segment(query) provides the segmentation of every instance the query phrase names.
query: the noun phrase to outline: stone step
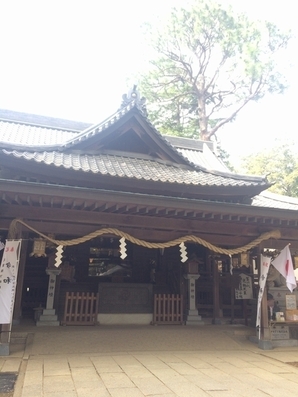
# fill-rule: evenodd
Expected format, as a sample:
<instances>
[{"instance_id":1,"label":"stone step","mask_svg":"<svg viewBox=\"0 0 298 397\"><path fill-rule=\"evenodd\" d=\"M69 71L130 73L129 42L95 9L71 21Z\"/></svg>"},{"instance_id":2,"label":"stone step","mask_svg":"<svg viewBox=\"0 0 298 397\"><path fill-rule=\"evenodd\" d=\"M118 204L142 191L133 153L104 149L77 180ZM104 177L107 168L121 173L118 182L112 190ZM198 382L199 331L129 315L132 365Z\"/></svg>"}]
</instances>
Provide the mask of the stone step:
<instances>
[{"instance_id":1,"label":"stone step","mask_svg":"<svg viewBox=\"0 0 298 397\"><path fill-rule=\"evenodd\" d=\"M18 333L12 332L11 335L10 342L13 344L25 344L27 340L28 334L26 333Z\"/></svg>"},{"instance_id":2,"label":"stone step","mask_svg":"<svg viewBox=\"0 0 298 397\"><path fill-rule=\"evenodd\" d=\"M60 322L58 321L38 321L36 324L36 326L40 327L41 326L60 326Z\"/></svg>"},{"instance_id":3,"label":"stone step","mask_svg":"<svg viewBox=\"0 0 298 397\"><path fill-rule=\"evenodd\" d=\"M47 321L56 321L58 319L57 315L41 315L39 319L40 322Z\"/></svg>"},{"instance_id":4,"label":"stone step","mask_svg":"<svg viewBox=\"0 0 298 397\"><path fill-rule=\"evenodd\" d=\"M13 344L25 344L27 339L26 337L17 337L11 336L10 343Z\"/></svg>"}]
</instances>

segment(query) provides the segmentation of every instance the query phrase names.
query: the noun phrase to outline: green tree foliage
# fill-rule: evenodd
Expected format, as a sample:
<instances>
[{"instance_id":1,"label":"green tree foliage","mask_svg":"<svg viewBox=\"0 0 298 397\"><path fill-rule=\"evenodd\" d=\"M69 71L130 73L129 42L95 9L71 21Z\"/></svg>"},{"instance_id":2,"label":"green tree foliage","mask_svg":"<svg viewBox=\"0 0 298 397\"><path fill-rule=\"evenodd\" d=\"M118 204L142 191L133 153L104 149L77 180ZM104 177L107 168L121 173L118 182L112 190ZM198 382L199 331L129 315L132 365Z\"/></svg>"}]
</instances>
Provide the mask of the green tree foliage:
<instances>
[{"instance_id":1,"label":"green tree foliage","mask_svg":"<svg viewBox=\"0 0 298 397\"><path fill-rule=\"evenodd\" d=\"M210 140L223 125L234 120L238 113L248 102L258 100L268 93L282 93L286 84L277 69L276 54L286 47L291 33L282 33L274 24L267 22L251 22L245 14L235 15L230 7L226 8L211 0L193 0L192 6L179 9L173 9L167 22L161 26L147 26L146 36L154 50L149 69L139 77L139 89L147 99L148 109L152 122L162 133L166 133Z\"/></svg>"},{"instance_id":2,"label":"green tree foliage","mask_svg":"<svg viewBox=\"0 0 298 397\"><path fill-rule=\"evenodd\" d=\"M220 146L222 145L218 145L217 147L218 151L218 155L219 157L222 161L228 168L230 171L235 172L236 172L234 165L231 163L230 158L230 154L225 150Z\"/></svg>"},{"instance_id":3,"label":"green tree foliage","mask_svg":"<svg viewBox=\"0 0 298 397\"><path fill-rule=\"evenodd\" d=\"M268 175L268 181L274 183L274 184L269 190L276 193L294 197L298 197L298 167L297 150L295 150L294 146L288 143L289 144L278 144L273 148L267 151L260 152L245 159L242 166L245 172L255 175Z\"/></svg>"}]
</instances>

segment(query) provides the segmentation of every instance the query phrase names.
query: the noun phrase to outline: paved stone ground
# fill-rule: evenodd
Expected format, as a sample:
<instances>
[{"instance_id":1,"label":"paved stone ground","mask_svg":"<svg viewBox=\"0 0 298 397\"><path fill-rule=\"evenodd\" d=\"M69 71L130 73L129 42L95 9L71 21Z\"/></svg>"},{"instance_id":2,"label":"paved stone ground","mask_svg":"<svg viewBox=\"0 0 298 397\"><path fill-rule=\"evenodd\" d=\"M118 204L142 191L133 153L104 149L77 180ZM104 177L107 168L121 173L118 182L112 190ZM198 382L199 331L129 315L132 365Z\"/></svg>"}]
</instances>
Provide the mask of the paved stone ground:
<instances>
[{"instance_id":1,"label":"paved stone ground","mask_svg":"<svg viewBox=\"0 0 298 397\"><path fill-rule=\"evenodd\" d=\"M139 397L143 396L158 397L235 397L298 397L298 368L286 363L298 361L298 348L278 348L268 351L262 350L247 340L247 328L243 326L221 325L196 326L118 326L78 327L30 327L13 330L29 334L28 342L25 348L15 346L9 357L0 357L0 372L20 372L13 397L107 397Z\"/></svg>"}]
</instances>

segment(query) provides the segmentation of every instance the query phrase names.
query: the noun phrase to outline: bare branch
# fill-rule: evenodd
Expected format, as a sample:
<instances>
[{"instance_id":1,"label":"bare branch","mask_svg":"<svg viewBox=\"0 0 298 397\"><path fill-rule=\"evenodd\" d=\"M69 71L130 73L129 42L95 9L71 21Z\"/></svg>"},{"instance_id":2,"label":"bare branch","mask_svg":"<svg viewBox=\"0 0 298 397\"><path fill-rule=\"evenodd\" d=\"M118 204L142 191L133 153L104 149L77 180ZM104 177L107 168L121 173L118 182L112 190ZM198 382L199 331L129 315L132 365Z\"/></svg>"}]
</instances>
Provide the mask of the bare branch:
<instances>
[{"instance_id":1,"label":"bare branch","mask_svg":"<svg viewBox=\"0 0 298 397\"><path fill-rule=\"evenodd\" d=\"M239 112L249 101L253 99L253 96L248 96L237 109L228 117L222 120L214 127L209 131L207 135L208 137L209 138L215 134L218 130L221 127L225 124L232 121Z\"/></svg>"}]
</instances>

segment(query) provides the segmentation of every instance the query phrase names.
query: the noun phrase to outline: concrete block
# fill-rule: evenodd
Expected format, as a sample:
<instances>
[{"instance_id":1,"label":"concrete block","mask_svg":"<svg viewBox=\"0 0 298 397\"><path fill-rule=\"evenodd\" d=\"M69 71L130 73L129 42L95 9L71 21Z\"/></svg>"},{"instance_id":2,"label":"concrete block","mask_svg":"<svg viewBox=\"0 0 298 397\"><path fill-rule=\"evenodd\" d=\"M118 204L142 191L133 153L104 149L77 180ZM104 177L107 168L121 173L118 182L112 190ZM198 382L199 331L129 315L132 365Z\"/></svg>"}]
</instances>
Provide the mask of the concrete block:
<instances>
[{"instance_id":1,"label":"concrete block","mask_svg":"<svg viewBox=\"0 0 298 397\"><path fill-rule=\"evenodd\" d=\"M263 350L272 350L273 348L272 341L270 340L264 340L260 339L258 343L258 347Z\"/></svg>"},{"instance_id":2,"label":"concrete block","mask_svg":"<svg viewBox=\"0 0 298 397\"><path fill-rule=\"evenodd\" d=\"M0 356L9 356L9 343L0 343Z\"/></svg>"}]
</instances>

